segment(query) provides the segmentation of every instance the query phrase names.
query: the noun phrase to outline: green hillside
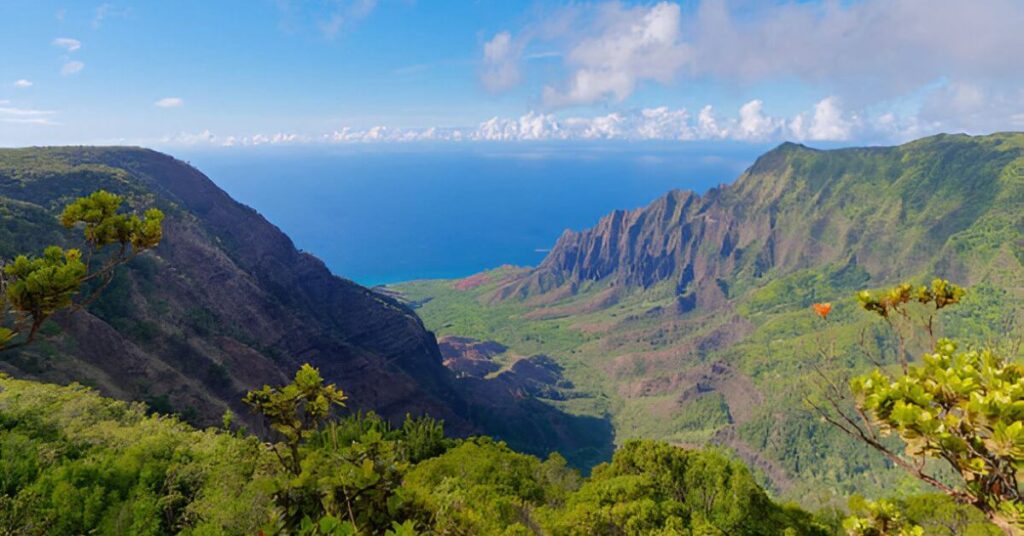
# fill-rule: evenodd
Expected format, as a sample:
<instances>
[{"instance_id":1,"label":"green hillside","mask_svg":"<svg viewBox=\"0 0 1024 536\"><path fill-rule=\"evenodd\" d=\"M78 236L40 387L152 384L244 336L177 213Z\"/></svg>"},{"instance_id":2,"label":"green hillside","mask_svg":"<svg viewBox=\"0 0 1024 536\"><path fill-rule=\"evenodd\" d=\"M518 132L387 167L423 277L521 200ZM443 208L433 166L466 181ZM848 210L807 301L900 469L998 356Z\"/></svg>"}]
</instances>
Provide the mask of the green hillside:
<instances>
[{"instance_id":1,"label":"green hillside","mask_svg":"<svg viewBox=\"0 0 1024 536\"><path fill-rule=\"evenodd\" d=\"M569 412L610 417L619 443L634 437L655 438L683 445L723 444L745 459L775 491L808 506L842 503L851 492L876 496L917 487L879 457L818 420L803 403L817 385L814 367L825 367L838 378L871 366L859 347L891 347L878 321L857 308L853 291L909 280L922 281L937 275L971 286L962 307L940 320L950 335L981 342L1007 333L1007 320L1019 315L1024 294L1024 134L998 134L984 137L936 136L900 146L822 151L787 143L763 156L734 183L699 196L675 191L644 208L611 214L590 230L566 233L537 269L501 269L476 277L472 288L449 281L417 281L394 287L438 335L493 340L509 348L498 360L506 365L522 356L544 354L556 359L575 388L575 394L548 402ZM809 305L816 302L833 302L832 335L837 339L837 360L824 364L817 350L825 335Z\"/></svg>"}]
</instances>

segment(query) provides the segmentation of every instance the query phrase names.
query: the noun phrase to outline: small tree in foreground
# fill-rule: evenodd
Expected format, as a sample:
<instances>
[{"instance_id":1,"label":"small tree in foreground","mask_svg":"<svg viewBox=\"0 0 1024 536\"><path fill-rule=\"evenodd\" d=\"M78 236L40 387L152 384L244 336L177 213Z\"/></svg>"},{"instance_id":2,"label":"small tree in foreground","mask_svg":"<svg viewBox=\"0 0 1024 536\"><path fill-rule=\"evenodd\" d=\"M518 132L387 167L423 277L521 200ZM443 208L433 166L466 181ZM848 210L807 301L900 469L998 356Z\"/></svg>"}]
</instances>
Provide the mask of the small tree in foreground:
<instances>
[{"instance_id":1,"label":"small tree in foreground","mask_svg":"<svg viewBox=\"0 0 1024 536\"><path fill-rule=\"evenodd\" d=\"M0 352L32 343L44 322L59 310L83 308L93 301L112 281L117 267L128 262L141 253L157 246L162 238L163 213L157 209L148 209L142 217L119 212L123 203L123 197L101 190L67 205L60 217L61 224L68 229L79 227L83 229L85 245L80 249L65 249L58 246L48 246L40 257L20 255L0 268ZM86 283L93 283L91 292L83 297L78 296Z\"/></svg>"},{"instance_id":2,"label":"small tree in foreground","mask_svg":"<svg viewBox=\"0 0 1024 536\"><path fill-rule=\"evenodd\" d=\"M285 471L275 479L273 493L275 505L268 528L270 534L284 534L345 536L358 534L415 535L413 516L399 490L411 460L439 454L445 441L441 424L428 418L413 419L409 416L401 430L393 430L385 420L372 413L351 415L342 419L334 419L334 409L344 407L346 396L333 385L326 384L316 368L306 363L298 371L293 382L277 389L269 386L249 392L244 400L283 441L269 445Z\"/></svg>"},{"instance_id":3,"label":"small tree in foreground","mask_svg":"<svg viewBox=\"0 0 1024 536\"><path fill-rule=\"evenodd\" d=\"M346 397L343 392L334 385L325 385L317 369L306 363L297 371L293 382L277 389L266 384L262 389L249 391L243 401L264 418L270 429L280 435L284 440L284 453L278 443L272 444L272 449L285 470L296 476L302 473L302 461L300 446L326 422L335 406L344 407Z\"/></svg>"},{"instance_id":4,"label":"small tree in foreground","mask_svg":"<svg viewBox=\"0 0 1024 536\"><path fill-rule=\"evenodd\" d=\"M845 391L830 381L824 392L825 405L813 404L824 419L844 432L875 449L916 478L939 489L956 500L974 506L1007 534L1024 534L1024 506L1018 476L1024 465L1024 367L989 348L963 350L956 342L946 339L934 340L933 319L936 311L959 302L964 290L943 280L935 280L930 288L901 285L884 294L861 292L857 298L864 309L877 314L892 325L894 317L905 319L907 325L918 325L934 342L934 351L923 356L919 365L907 363L903 354L905 334L898 332L901 372L896 375L880 367L867 374L853 378L849 385L853 398L853 413L849 411ZM963 481L954 483L939 478L928 470L928 461L945 462ZM902 454L882 438L896 434L903 442ZM909 310L914 303L927 309L924 316L914 316Z\"/></svg>"}]
</instances>

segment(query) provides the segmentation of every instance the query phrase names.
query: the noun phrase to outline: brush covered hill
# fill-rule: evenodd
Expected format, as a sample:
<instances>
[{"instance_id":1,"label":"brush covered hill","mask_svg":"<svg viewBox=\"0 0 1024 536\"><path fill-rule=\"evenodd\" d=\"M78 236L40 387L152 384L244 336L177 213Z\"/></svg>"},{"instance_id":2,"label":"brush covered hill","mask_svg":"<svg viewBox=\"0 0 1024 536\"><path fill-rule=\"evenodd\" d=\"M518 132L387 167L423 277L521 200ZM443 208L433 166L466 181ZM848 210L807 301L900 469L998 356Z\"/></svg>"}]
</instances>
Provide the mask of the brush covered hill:
<instances>
[{"instance_id":1,"label":"brush covered hill","mask_svg":"<svg viewBox=\"0 0 1024 536\"><path fill-rule=\"evenodd\" d=\"M393 428L371 414L334 420L303 445L304 456L334 461L314 467L321 480L304 484L325 497L358 489L371 491L349 501L342 520L352 519L360 531L305 530L301 534L680 534L787 535L828 536L837 533L839 518L831 511L819 516L772 501L743 464L713 451L687 451L656 442L634 442L585 479L556 455L544 460L511 450L504 444L485 437L460 440L445 438L441 428L427 419ZM108 399L81 385L58 386L0 376L0 533L24 535L79 534L124 535L219 535L288 534L275 523L275 488L303 482L283 469L268 446L242 430L197 429L173 417L149 414L143 405ZM978 525L977 515L965 510L961 516ZM403 523L405 530L386 530Z\"/></svg>"},{"instance_id":2,"label":"brush covered hill","mask_svg":"<svg viewBox=\"0 0 1024 536\"><path fill-rule=\"evenodd\" d=\"M854 290L941 276L972 288L965 302L945 319L947 334L978 340L1005 332L1005 319L1019 309L1024 291L1024 134L997 134L989 136L941 135L898 146L820 151L788 142L762 156L733 183L702 194L673 190L644 208L610 213L589 230L566 231L540 266L530 269L504 268L476 276L471 287L448 281L420 281L397 287L432 330L445 337L461 337L501 344L508 356L543 354L555 361L582 396L551 402L571 413L611 416L618 442L631 437L653 437L684 445L715 443L729 447L757 469L776 491L809 505L833 503L852 492L883 493L904 481L879 458L817 420L804 403L817 381L816 367L839 377L870 365L857 350L863 341L873 348L889 344L878 325L855 304ZM838 359L825 363L818 352L823 330L808 306L827 301L835 303L830 319L837 337Z\"/></svg>"},{"instance_id":3,"label":"brush covered hill","mask_svg":"<svg viewBox=\"0 0 1024 536\"><path fill-rule=\"evenodd\" d=\"M67 202L101 188L124 196L130 208L159 207L166 215L163 243L120 270L110 287L85 311L59 315L43 328L43 340L27 349L0 353L0 370L16 377L60 383L80 382L122 400L140 400L162 413L176 412L197 425L217 423L227 408L246 419L252 415L240 404L245 391L267 384L282 384L304 362L312 363L355 400L352 410L373 410L397 423L408 413L444 419L451 434L487 431L541 455L561 447L571 456L578 449L588 461L607 458L612 439L606 421L565 415L547 405L505 389L490 389L486 379L458 379L444 366L437 342L413 311L395 299L331 274L320 260L296 249L291 240L254 210L233 200L198 170L167 155L146 149L72 147L0 150L0 259L37 251L50 244L76 246L76 235L61 228L56 216Z\"/></svg>"}]
</instances>

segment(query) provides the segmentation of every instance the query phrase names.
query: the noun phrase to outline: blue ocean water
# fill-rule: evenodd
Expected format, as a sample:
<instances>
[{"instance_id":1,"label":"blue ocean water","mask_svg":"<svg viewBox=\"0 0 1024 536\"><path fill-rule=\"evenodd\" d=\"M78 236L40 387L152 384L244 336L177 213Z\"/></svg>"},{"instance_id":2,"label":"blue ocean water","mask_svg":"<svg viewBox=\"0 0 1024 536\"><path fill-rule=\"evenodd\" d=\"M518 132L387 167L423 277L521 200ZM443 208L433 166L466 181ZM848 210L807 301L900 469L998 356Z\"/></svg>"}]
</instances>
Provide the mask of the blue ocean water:
<instances>
[{"instance_id":1,"label":"blue ocean water","mask_svg":"<svg viewBox=\"0 0 1024 536\"><path fill-rule=\"evenodd\" d=\"M197 167L236 199L255 208L294 239L297 246L323 259L334 273L369 286L417 279L461 277L504 264L536 265L564 230L589 227L610 210L642 206L673 188L701 191L734 180L766 147L735 144L544 144L455 144L435 146L411 145L228 149L177 154Z\"/></svg>"}]
</instances>

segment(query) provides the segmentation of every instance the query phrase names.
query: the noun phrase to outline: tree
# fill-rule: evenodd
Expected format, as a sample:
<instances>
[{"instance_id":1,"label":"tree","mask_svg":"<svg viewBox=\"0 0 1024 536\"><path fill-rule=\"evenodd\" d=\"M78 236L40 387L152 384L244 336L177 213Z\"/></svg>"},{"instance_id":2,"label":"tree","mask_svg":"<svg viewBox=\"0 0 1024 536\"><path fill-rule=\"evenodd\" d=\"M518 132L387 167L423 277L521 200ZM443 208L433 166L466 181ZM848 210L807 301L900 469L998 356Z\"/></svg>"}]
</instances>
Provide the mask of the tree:
<instances>
[{"instance_id":1,"label":"tree","mask_svg":"<svg viewBox=\"0 0 1024 536\"><path fill-rule=\"evenodd\" d=\"M242 401L263 417L270 430L282 438L284 443L270 443L269 448L275 455L286 473L275 485L274 498L277 508L272 517L273 528L316 534L321 524L312 522L326 517L319 493L308 493L306 487L309 480L304 473L304 458L302 448L305 442L317 432L330 416L335 406L343 407L347 396L333 384L326 385L317 369L306 363L297 372L292 383L279 388L264 385L262 389L249 391ZM333 524L330 530L323 533L335 534Z\"/></svg>"},{"instance_id":2,"label":"tree","mask_svg":"<svg viewBox=\"0 0 1024 536\"><path fill-rule=\"evenodd\" d=\"M112 281L117 267L129 262L138 255L157 246L162 238L164 213L154 208L147 210L141 218L137 214L120 213L123 197L101 190L68 204L58 219L66 229L82 227L84 236L83 249L48 246L40 257L20 255L0 269L0 352L32 343L43 323L58 311L70 308L75 310L87 307ZM92 283L90 292L76 302L76 298L88 282Z\"/></svg>"},{"instance_id":3,"label":"tree","mask_svg":"<svg viewBox=\"0 0 1024 536\"><path fill-rule=\"evenodd\" d=\"M893 319L902 319L906 326L914 326L934 342L933 351L925 354L919 364L909 364L904 354L906 334L898 331L900 371L893 374L892 367L879 366L869 373L850 380L853 412L837 383L830 383L823 394L828 406L814 405L824 419L844 432L875 449L916 478L935 487L956 500L974 506L1007 534L1024 534L1024 507L1017 475L1024 467L1024 367L990 347L962 350L956 341L936 338L934 320L936 311L959 302L965 290L944 280L935 280L930 288L901 285L882 295L865 291L857 294L861 306L894 326ZM940 477L932 470L937 463L947 465L963 480L958 483ZM884 437L896 434L903 442L902 452ZM909 308L915 304L925 307L925 315L913 314Z\"/></svg>"},{"instance_id":4,"label":"tree","mask_svg":"<svg viewBox=\"0 0 1024 536\"><path fill-rule=\"evenodd\" d=\"M333 384L325 385L319 371L307 363L298 370L292 383L277 389L265 384L262 389L249 391L243 401L264 418L271 430L283 437L286 451L282 452L276 443L271 447L285 470L297 476L302 472L300 447L303 441L315 433L330 416L334 406L344 407L347 396Z\"/></svg>"}]
</instances>

